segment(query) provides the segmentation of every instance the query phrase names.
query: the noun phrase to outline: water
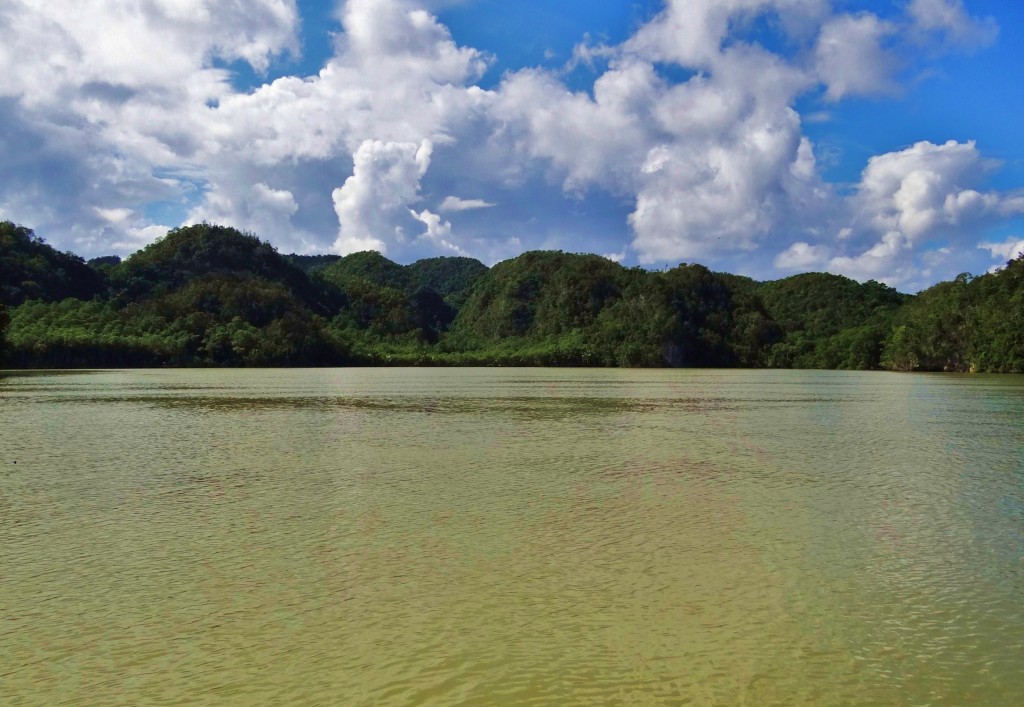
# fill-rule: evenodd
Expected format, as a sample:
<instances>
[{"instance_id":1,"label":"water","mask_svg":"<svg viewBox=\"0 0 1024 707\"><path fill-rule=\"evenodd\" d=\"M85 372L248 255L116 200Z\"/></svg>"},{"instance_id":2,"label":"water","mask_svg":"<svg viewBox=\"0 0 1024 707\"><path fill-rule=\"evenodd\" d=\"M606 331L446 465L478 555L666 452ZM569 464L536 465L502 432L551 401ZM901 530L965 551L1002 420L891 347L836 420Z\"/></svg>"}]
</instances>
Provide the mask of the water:
<instances>
[{"instance_id":1,"label":"water","mask_svg":"<svg viewBox=\"0 0 1024 707\"><path fill-rule=\"evenodd\" d=\"M1024 378L810 372L461 369L457 370L169 371L14 374L0 380L0 703L18 704L258 703L413 704L1020 704L1024 690Z\"/></svg>"}]
</instances>

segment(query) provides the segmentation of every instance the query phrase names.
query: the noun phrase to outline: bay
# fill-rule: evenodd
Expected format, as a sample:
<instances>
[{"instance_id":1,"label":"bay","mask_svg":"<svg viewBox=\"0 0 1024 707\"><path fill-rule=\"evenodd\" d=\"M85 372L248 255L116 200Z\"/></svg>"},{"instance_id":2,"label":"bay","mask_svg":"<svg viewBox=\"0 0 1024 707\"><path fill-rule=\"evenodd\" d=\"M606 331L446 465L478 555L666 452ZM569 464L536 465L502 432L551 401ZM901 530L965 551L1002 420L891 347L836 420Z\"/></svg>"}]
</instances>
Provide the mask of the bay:
<instances>
[{"instance_id":1,"label":"bay","mask_svg":"<svg viewBox=\"0 0 1024 707\"><path fill-rule=\"evenodd\" d=\"M0 378L0 699L4 704L275 703L403 704L1015 704L1024 693L1024 377L780 371L509 369L337 369L333 370L176 370L9 373Z\"/></svg>"}]
</instances>

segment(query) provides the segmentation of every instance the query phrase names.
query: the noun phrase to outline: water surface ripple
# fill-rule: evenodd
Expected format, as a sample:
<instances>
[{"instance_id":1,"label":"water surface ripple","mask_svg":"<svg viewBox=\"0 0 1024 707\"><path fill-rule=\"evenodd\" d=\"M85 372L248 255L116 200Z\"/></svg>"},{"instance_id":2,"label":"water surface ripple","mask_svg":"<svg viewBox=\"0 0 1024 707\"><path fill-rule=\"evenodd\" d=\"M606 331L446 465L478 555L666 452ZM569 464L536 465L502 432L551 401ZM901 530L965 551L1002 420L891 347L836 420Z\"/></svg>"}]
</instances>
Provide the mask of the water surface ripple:
<instances>
[{"instance_id":1,"label":"water surface ripple","mask_svg":"<svg viewBox=\"0 0 1024 707\"><path fill-rule=\"evenodd\" d=\"M113 371L0 375L0 704L289 703L383 704L1020 704L1024 693L1024 378L775 371L613 371L520 369L301 371Z\"/></svg>"}]
</instances>

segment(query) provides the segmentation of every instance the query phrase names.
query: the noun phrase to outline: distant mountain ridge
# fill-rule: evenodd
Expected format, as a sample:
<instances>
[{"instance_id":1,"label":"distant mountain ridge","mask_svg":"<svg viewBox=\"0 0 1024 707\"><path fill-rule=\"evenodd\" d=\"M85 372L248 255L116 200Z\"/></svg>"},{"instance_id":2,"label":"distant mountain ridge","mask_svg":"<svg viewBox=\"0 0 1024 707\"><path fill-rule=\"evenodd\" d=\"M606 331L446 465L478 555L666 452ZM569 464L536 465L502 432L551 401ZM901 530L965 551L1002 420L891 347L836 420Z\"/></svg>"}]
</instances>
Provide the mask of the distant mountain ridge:
<instances>
[{"instance_id":1,"label":"distant mountain ridge","mask_svg":"<svg viewBox=\"0 0 1024 707\"><path fill-rule=\"evenodd\" d=\"M1024 371L1024 258L1015 259L999 272L942 283L913 297L876 282L859 283L838 275L811 272L765 283L687 263L662 272L625 267L600 256L547 251L528 252L489 268L470 257L432 258L402 266L373 251L343 256L280 255L271 244L227 226L201 224L178 229L127 258L82 259L53 249L28 228L0 221L0 351L10 365L22 367L428 365L714 366L916 370Z\"/></svg>"}]
</instances>

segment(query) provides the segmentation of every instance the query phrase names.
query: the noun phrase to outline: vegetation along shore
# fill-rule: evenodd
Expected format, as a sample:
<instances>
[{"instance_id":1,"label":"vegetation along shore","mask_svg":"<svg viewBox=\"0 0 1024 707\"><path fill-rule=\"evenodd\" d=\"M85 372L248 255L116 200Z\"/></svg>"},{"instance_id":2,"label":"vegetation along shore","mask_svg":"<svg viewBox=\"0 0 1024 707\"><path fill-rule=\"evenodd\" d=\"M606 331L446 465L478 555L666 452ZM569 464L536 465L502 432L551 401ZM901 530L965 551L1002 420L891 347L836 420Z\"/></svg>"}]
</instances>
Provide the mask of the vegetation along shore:
<instances>
[{"instance_id":1,"label":"vegetation along shore","mask_svg":"<svg viewBox=\"0 0 1024 707\"><path fill-rule=\"evenodd\" d=\"M283 255L257 237L208 223L178 229L122 261L116 256L89 260L55 250L28 228L0 221L0 355L7 368L58 368L194 366L494 365L871 369L938 371L1024 372L1024 255L995 272L975 277L965 274L911 296L874 281L861 284L842 276L812 272L765 283L687 263L662 272L626 267L599 256L546 251L526 253L490 267L464 257L433 258L402 266L373 251L341 256Z\"/></svg>"}]
</instances>

